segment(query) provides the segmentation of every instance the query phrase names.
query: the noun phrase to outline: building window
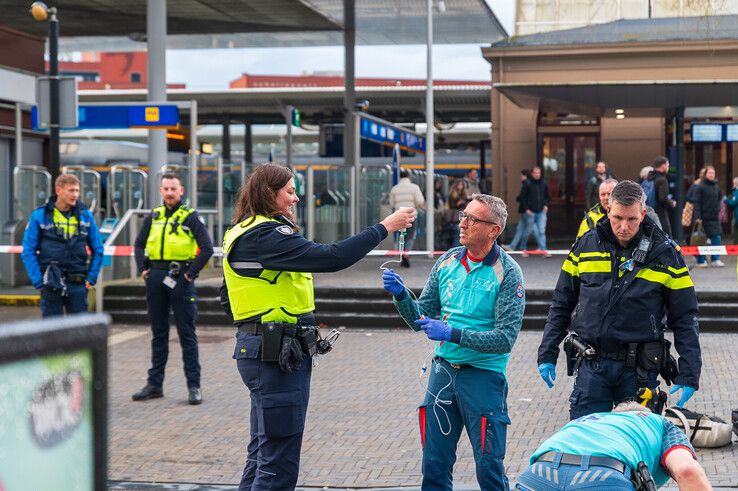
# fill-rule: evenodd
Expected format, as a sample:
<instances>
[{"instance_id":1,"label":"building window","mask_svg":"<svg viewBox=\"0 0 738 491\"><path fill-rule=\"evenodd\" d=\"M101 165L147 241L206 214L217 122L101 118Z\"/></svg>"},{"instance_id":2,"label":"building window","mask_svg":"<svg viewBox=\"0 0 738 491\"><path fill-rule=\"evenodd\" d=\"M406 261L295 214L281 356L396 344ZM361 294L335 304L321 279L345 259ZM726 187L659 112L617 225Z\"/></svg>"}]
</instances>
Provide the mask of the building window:
<instances>
[{"instance_id":1,"label":"building window","mask_svg":"<svg viewBox=\"0 0 738 491\"><path fill-rule=\"evenodd\" d=\"M141 74L137 72L132 72L130 76L130 79L132 83L140 83L141 81Z\"/></svg>"}]
</instances>

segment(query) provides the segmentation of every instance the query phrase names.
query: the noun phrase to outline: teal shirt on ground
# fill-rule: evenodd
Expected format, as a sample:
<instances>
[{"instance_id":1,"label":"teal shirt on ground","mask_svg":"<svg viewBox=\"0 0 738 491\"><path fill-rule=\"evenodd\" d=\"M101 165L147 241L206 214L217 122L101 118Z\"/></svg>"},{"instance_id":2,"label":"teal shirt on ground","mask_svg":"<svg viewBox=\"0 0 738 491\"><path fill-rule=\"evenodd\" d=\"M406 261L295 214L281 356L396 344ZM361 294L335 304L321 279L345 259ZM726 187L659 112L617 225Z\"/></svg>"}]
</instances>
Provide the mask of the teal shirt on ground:
<instances>
[{"instance_id":1,"label":"teal shirt on ground","mask_svg":"<svg viewBox=\"0 0 738 491\"><path fill-rule=\"evenodd\" d=\"M607 456L625 463L631 470L636 469L639 462L645 462L658 487L662 486L670 479L661 464L662 458L672 447L685 446L694 454L694 450L683 432L662 417L648 412L624 412L620 413L596 413L581 417L569 423L542 444L533 454L530 460L531 465L541 455L550 451L561 452L579 455Z\"/></svg>"},{"instance_id":2,"label":"teal shirt on ground","mask_svg":"<svg viewBox=\"0 0 738 491\"><path fill-rule=\"evenodd\" d=\"M465 247L453 248L441 256L432 269L426 284L417 302L408 295L399 300L394 298L395 305L409 327L417 331L419 327L413 322L423 316L430 318L441 319L461 334L458 344L450 341L436 343L435 353L451 363L472 365L477 368L499 372L505 374L510 352L520 331L525 302L522 274L518 264L495 243L489 254L480 262L469 261Z\"/></svg>"}]
</instances>

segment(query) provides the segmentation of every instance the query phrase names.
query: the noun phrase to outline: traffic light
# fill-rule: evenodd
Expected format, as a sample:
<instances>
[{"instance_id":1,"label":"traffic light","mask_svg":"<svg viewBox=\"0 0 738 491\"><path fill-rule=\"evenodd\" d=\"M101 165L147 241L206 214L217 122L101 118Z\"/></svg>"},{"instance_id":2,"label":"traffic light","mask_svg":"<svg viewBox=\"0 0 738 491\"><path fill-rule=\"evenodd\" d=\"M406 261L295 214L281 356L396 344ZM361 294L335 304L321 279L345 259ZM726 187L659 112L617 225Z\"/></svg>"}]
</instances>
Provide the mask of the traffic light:
<instances>
[{"instance_id":1,"label":"traffic light","mask_svg":"<svg viewBox=\"0 0 738 491\"><path fill-rule=\"evenodd\" d=\"M299 109L295 108L293 108L291 112L291 122L292 126L299 127L300 127L301 123L301 117Z\"/></svg>"}]
</instances>

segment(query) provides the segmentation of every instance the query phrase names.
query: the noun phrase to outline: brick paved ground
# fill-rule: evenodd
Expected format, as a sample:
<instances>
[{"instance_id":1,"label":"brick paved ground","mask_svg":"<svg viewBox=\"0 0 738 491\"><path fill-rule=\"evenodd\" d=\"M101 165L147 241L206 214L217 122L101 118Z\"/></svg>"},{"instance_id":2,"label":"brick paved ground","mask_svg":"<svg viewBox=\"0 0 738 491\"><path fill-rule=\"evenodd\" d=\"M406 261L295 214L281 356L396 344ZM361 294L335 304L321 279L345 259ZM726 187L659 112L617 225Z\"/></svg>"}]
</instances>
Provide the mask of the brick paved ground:
<instances>
[{"instance_id":1,"label":"brick paved ground","mask_svg":"<svg viewBox=\"0 0 738 491\"><path fill-rule=\"evenodd\" d=\"M232 361L232 330L210 329L201 333L204 403L196 407L188 406L178 344L173 338L163 400L133 403L129 395L145 383L145 372L148 367L148 333L145 329L120 326L112 330L110 360L110 480L117 481L235 484L239 481L248 433L249 398ZM315 370L299 482L300 486L361 487L418 486L420 454L415 409L423 394L418 372L432 345L420 335L404 331L352 332L343 334L335 351L323 359ZM572 383L560 372L557 387L548 391L536 373L534 353L541 333L522 332L511 358L509 406L512 423L508 434L507 471L512 479L525 467L528 455L546 437L566 422L567 399ZM738 406L733 391L734 374L738 365L737 334L706 334L702 336L704 358L703 385L689 408L729 418L731 407ZM738 453L736 446L698 452L714 485L738 487ZM475 484L473 459L464 435L455 470L456 483L465 487Z\"/></svg>"}]
</instances>

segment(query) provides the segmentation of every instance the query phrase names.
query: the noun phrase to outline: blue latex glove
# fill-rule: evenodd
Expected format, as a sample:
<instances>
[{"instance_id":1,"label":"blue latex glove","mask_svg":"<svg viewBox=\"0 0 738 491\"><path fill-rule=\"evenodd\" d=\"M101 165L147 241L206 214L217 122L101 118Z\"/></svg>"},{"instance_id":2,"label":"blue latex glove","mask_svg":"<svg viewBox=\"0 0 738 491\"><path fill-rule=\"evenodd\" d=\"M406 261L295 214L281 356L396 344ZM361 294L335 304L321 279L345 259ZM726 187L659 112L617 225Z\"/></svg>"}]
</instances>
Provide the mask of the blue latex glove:
<instances>
[{"instance_id":1,"label":"blue latex glove","mask_svg":"<svg viewBox=\"0 0 738 491\"><path fill-rule=\"evenodd\" d=\"M405 287L403 282L401 278L393 269L387 269L382 272L383 286L384 290L394 295L394 296L398 296L405 291Z\"/></svg>"},{"instance_id":2,"label":"blue latex glove","mask_svg":"<svg viewBox=\"0 0 738 491\"><path fill-rule=\"evenodd\" d=\"M676 405L679 408L683 408L686 402L691 399L697 389L688 386L684 386L679 384L677 384L670 390L670 394L674 394L681 389L682 390L680 398Z\"/></svg>"},{"instance_id":3,"label":"blue latex glove","mask_svg":"<svg viewBox=\"0 0 738 491\"><path fill-rule=\"evenodd\" d=\"M538 370L544 382L547 384L548 388L553 388L556 377L555 369L555 365L551 363L542 363L538 365Z\"/></svg>"},{"instance_id":4,"label":"blue latex glove","mask_svg":"<svg viewBox=\"0 0 738 491\"><path fill-rule=\"evenodd\" d=\"M428 318L422 318L414 322L425 332L429 339L436 341L450 341L451 338L452 328L442 321Z\"/></svg>"}]
</instances>

